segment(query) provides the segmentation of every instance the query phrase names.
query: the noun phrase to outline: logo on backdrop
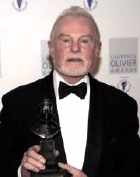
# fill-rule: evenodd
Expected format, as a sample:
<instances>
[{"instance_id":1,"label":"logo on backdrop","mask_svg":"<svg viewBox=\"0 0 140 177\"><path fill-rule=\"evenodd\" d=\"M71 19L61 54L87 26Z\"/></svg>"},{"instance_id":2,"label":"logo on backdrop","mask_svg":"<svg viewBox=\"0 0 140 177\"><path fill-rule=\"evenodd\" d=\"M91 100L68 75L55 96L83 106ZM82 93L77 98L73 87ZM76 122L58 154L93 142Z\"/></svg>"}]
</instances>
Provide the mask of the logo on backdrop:
<instances>
[{"instance_id":1,"label":"logo on backdrop","mask_svg":"<svg viewBox=\"0 0 140 177\"><path fill-rule=\"evenodd\" d=\"M43 56L42 57L42 69L41 67L42 71L42 75L44 76L48 75L51 71L52 69L52 65L50 60L51 60L50 56L49 55L45 55Z\"/></svg>"},{"instance_id":2,"label":"logo on backdrop","mask_svg":"<svg viewBox=\"0 0 140 177\"><path fill-rule=\"evenodd\" d=\"M118 74L123 73L121 74L128 73L137 73L138 69L138 38L114 38L109 40L109 72L112 74Z\"/></svg>"},{"instance_id":3,"label":"logo on backdrop","mask_svg":"<svg viewBox=\"0 0 140 177\"><path fill-rule=\"evenodd\" d=\"M131 86L131 85L128 79L126 78L122 78L119 82L117 86L117 88L125 92L128 92L130 90Z\"/></svg>"},{"instance_id":4,"label":"logo on backdrop","mask_svg":"<svg viewBox=\"0 0 140 177\"><path fill-rule=\"evenodd\" d=\"M24 10L27 6L27 1L25 0L13 0L12 3L13 6L15 10L17 10L19 12Z\"/></svg>"},{"instance_id":5,"label":"logo on backdrop","mask_svg":"<svg viewBox=\"0 0 140 177\"><path fill-rule=\"evenodd\" d=\"M96 8L98 3L97 0L84 0L84 5L86 9L91 10L95 9Z\"/></svg>"},{"instance_id":6,"label":"logo on backdrop","mask_svg":"<svg viewBox=\"0 0 140 177\"><path fill-rule=\"evenodd\" d=\"M52 68L51 58L49 54L49 51L48 51L46 46L47 42L47 40L41 40L41 71L43 76L45 76L49 74L51 72Z\"/></svg>"}]
</instances>

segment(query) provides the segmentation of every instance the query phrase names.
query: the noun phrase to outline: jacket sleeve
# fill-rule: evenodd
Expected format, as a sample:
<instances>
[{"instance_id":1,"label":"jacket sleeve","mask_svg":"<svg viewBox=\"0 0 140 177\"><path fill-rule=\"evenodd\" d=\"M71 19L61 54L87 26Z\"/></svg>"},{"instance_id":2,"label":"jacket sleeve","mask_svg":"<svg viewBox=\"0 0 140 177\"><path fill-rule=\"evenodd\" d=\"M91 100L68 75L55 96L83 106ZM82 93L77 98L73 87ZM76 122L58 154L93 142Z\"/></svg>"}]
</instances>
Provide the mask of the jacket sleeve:
<instances>
[{"instance_id":1,"label":"jacket sleeve","mask_svg":"<svg viewBox=\"0 0 140 177\"><path fill-rule=\"evenodd\" d=\"M16 115L16 112L13 112L12 107L12 98L6 95L5 97L4 95L2 99L3 107L0 114L0 176L10 177L16 177L21 158L21 156L18 148L21 143L21 139L20 135L21 133L20 122L15 115Z\"/></svg>"}]
</instances>

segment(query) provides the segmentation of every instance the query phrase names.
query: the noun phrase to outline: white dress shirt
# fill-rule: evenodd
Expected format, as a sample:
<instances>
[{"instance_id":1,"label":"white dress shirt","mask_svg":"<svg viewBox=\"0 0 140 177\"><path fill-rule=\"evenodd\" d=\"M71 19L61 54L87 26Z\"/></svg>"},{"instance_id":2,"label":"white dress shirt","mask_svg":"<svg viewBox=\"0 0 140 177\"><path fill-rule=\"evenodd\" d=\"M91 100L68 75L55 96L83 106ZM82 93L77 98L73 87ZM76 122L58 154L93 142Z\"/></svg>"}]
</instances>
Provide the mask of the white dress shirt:
<instances>
[{"instance_id":1,"label":"white dress shirt","mask_svg":"<svg viewBox=\"0 0 140 177\"><path fill-rule=\"evenodd\" d=\"M62 99L59 99L58 90L60 80L61 81L66 83L57 73L56 71L53 72L54 84L54 88L56 97L57 107L59 118L62 135L64 143L64 146L67 158L67 162L72 166L77 167L75 168L81 169L83 164L87 137L87 125L88 121L89 103L90 88L88 75L87 77L86 75L81 81L74 85L76 85L82 82L86 82L87 84L87 93L85 97L85 99L80 99L79 97L72 93L66 97Z\"/></svg>"}]
</instances>

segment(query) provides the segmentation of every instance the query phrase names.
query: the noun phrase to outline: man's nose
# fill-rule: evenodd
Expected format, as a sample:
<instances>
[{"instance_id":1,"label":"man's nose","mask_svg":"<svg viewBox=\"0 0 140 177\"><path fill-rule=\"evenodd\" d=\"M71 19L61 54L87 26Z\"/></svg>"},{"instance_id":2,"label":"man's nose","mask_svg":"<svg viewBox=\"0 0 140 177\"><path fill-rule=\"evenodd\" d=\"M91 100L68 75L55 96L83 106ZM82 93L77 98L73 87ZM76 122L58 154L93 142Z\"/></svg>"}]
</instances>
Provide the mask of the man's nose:
<instances>
[{"instance_id":1,"label":"man's nose","mask_svg":"<svg viewBox=\"0 0 140 177\"><path fill-rule=\"evenodd\" d=\"M74 41L71 46L71 51L74 52L79 52L81 48L79 42L78 41Z\"/></svg>"}]
</instances>

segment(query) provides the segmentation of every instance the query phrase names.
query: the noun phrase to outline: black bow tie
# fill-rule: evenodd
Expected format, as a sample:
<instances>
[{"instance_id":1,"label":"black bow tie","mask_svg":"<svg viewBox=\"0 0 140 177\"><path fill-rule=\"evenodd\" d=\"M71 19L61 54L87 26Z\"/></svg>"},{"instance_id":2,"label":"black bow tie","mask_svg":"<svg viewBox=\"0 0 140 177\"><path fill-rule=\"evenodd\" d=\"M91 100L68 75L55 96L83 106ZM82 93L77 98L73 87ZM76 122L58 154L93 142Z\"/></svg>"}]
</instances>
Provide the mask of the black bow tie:
<instances>
[{"instance_id":1,"label":"black bow tie","mask_svg":"<svg viewBox=\"0 0 140 177\"><path fill-rule=\"evenodd\" d=\"M84 99L87 91L87 86L85 82L84 84L84 82L79 84L79 85L74 86L70 86L60 81L59 88L58 92L59 90L59 98L61 99L65 97L71 93L74 93L75 94L82 99Z\"/></svg>"}]
</instances>

